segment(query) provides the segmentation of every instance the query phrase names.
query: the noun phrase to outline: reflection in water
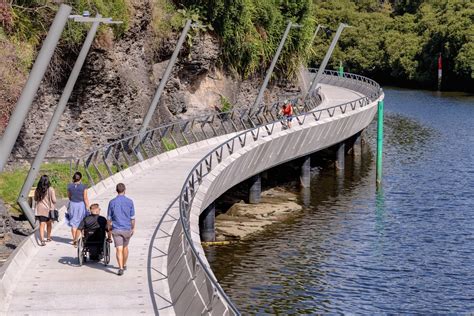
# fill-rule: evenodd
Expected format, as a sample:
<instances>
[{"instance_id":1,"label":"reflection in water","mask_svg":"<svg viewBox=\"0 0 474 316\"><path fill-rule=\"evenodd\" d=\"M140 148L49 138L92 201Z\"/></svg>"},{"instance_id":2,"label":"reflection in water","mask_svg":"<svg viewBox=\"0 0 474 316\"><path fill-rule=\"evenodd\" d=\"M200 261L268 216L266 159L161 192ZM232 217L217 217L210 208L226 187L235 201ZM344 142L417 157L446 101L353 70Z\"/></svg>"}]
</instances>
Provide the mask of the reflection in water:
<instances>
[{"instance_id":1,"label":"reflection in water","mask_svg":"<svg viewBox=\"0 0 474 316\"><path fill-rule=\"evenodd\" d=\"M333 168L322 168L313 178L310 195L302 194L302 203L311 205L284 223L275 224L254 239L234 245L207 249L208 258L217 277L224 289L244 314L371 313L466 313L474 310L474 236L472 229L474 222L474 148L465 145L474 143L472 120L474 116L474 97L438 97L430 92L386 89L386 124L384 152L384 190L376 193L373 154L369 148L360 159L347 159L343 177L337 177ZM375 124L369 128L369 144L375 149Z\"/></svg>"}]
</instances>

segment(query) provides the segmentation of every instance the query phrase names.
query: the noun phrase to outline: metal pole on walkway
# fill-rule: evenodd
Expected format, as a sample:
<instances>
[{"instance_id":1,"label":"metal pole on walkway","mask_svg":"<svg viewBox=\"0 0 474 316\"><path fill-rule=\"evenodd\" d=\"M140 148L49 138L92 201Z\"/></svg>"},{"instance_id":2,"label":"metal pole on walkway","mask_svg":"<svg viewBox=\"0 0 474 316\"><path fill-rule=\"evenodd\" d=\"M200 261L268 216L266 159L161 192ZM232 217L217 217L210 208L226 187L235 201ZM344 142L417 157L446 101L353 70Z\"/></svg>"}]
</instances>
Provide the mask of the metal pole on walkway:
<instances>
[{"instance_id":1,"label":"metal pole on walkway","mask_svg":"<svg viewBox=\"0 0 474 316\"><path fill-rule=\"evenodd\" d=\"M288 23L285 31L279 45L268 70L266 76L257 96L256 100L254 102L253 106L254 108L258 106L262 99L265 90L271 77L273 70L277 62L279 56L282 50L289 33L291 28L294 27L299 27L299 25L293 25L291 21Z\"/></svg>"},{"instance_id":2,"label":"metal pole on walkway","mask_svg":"<svg viewBox=\"0 0 474 316\"><path fill-rule=\"evenodd\" d=\"M180 50L184 42L191 25L191 21L192 20L188 19L181 34L176 47L169 62L158 87L153 99L147 112L144 119L139 132L141 138L146 131L155 111L163 91L170 75L173 67L177 59Z\"/></svg>"},{"instance_id":3,"label":"metal pole on walkway","mask_svg":"<svg viewBox=\"0 0 474 316\"><path fill-rule=\"evenodd\" d=\"M28 79L11 116L7 127L0 142L0 172L2 171L13 148L35 96L49 64L66 23L72 7L62 4L59 9L55 17L40 51L33 66Z\"/></svg>"},{"instance_id":4,"label":"metal pole on walkway","mask_svg":"<svg viewBox=\"0 0 474 316\"><path fill-rule=\"evenodd\" d=\"M304 98L305 100L311 92L316 88L316 86L320 80L323 73L332 54L334 50L338 40L344 28L349 26L347 24L341 23L338 28L336 33L321 64L315 77L313 80L311 85L307 93Z\"/></svg>"},{"instance_id":5,"label":"metal pole on walkway","mask_svg":"<svg viewBox=\"0 0 474 316\"><path fill-rule=\"evenodd\" d=\"M17 201L23 212L27 217L31 225L34 226L35 220L33 211L27 202L27 197L30 190L33 185L45 156L52 138L72 92L75 84L82 68L99 26L100 22L96 21L92 25L88 33L77 59L69 77L60 99L55 111L32 164ZM102 15L99 14L95 17L100 19Z\"/></svg>"},{"instance_id":6,"label":"metal pole on walkway","mask_svg":"<svg viewBox=\"0 0 474 316\"><path fill-rule=\"evenodd\" d=\"M376 169L376 184L377 190L381 189L382 187L382 164L383 142L383 116L384 102L385 101L382 100L378 101L378 109L377 132L377 146Z\"/></svg>"}]
</instances>

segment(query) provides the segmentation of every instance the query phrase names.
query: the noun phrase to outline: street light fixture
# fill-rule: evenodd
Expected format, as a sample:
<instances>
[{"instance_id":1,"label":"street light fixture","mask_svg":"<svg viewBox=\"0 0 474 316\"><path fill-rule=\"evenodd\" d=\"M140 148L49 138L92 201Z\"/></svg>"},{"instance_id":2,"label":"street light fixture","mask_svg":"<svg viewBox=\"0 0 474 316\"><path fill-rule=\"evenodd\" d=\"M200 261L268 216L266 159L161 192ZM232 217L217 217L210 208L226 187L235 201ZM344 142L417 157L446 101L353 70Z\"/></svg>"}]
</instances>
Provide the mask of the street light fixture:
<instances>
[{"instance_id":1,"label":"street light fixture","mask_svg":"<svg viewBox=\"0 0 474 316\"><path fill-rule=\"evenodd\" d=\"M89 17L89 11L84 11L83 15L69 15L68 18L80 23L93 23L85 39L82 47L69 77L57 106L42 140L34 160L32 164L17 201L23 212L28 219L33 228L35 225L35 220L34 213L27 201L27 197L30 190L33 185L47 152L49 145L72 92L93 41L97 32L100 23L109 24L119 24L123 21L113 21L112 18L104 18L99 14L94 17Z\"/></svg>"},{"instance_id":2,"label":"street light fixture","mask_svg":"<svg viewBox=\"0 0 474 316\"><path fill-rule=\"evenodd\" d=\"M263 97L264 92L267 86L271 76L274 68L277 62L279 56L283 48L285 42L292 27L293 28L300 28L303 26L299 24L294 24L290 21L287 25L286 29L283 35L278 48L273 59L271 64L267 72L266 76L257 96L256 100L254 101L253 108L257 107L261 101Z\"/></svg>"},{"instance_id":3,"label":"street light fixture","mask_svg":"<svg viewBox=\"0 0 474 316\"><path fill-rule=\"evenodd\" d=\"M331 56L338 40L344 28L346 28L350 27L350 26L344 23L340 23L336 33L321 64L315 77L312 82L310 87L307 92L304 98L304 101L316 87L316 86L319 82L322 75Z\"/></svg>"}]
</instances>

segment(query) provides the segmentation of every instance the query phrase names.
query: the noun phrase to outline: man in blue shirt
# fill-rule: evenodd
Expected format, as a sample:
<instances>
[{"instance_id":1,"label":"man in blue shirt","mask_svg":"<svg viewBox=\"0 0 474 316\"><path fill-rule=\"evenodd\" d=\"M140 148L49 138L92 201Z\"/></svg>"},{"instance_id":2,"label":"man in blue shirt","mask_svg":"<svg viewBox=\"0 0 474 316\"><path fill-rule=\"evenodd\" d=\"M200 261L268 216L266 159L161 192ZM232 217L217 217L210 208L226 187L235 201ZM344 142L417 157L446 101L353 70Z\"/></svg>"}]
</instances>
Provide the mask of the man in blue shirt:
<instances>
[{"instance_id":1,"label":"man in blue shirt","mask_svg":"<svg viewBox=\"0 0 474 316\"><path fill-rule=\"evenodd\" d=\"M109 229L111 229L116 249L116 255L119 268L118 275L123 275L126 265L128 257L128 246L130 239L134 232L135 226L135 211L133 201L125 196L125 186L122 182L116 185L116 189L118 195L109 202L107 219Z\"/></svg>"}]
</instances>

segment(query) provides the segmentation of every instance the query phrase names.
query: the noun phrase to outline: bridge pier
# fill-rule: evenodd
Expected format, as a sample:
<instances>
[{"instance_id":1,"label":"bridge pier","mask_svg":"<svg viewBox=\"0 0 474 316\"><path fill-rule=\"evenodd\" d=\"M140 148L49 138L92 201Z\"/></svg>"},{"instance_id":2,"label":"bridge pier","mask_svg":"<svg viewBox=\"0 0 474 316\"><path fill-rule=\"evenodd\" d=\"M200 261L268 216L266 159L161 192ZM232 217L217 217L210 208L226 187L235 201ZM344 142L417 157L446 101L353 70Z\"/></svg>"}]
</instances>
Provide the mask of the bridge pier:
<instances>
[{"instance_id":1,"label":"bridge pier","mask_svg":"<svg viewBox=\"0 0 474 316\"><path fill-rule=\"evenodd\" d=\"M337 171L338 170L342 170L344 169L345 161L345 141L342 142L336 145L336 163L335 163Z\"/></svg>"},{"instance_id":2,"label":"bridge pier","mask_svg":"<svg viewBox=\"0 0 474 316\"><path fill-rule=\"evenodd\" d=\"M311 156L309 155L302 158L301 170L300 179L300 183L301 187L305 188L309 188L310 187L311 179Z\"/></svg>"},{"instance_id":3,"label":"bridge pier","mask_svg":"<svg viewBox=\"0 0 474 316\"><path fill-rule=\"evenodd\" d=\"M199 220L199 224L201 240L203 242L210 242L215 241L215 204L213 201L200 215Z\"/></svg>"},{"instance_id":4,"label":"bridge pier","mask_svg":"<svg viewBox=\"0 0 474 316\"><path fill-rule=\"evenodd\" d=\"M362 132L360 132L355 135L354 144L353 142L352 152L354 156L361 156L362 152Z\"/></svg>"},{"instance_id":5,"label":"bridge pier","mask_svg":"<svg viewBox=\"0 0 474 316\"><path fill-rule=\"evenodd\" d=\"M250 204L256 204L260 203L261 199L261 178L260 174L250 177L249 181L250 185L249 190L249 197L248 199Z\"/></svg>"}]
</instances>

